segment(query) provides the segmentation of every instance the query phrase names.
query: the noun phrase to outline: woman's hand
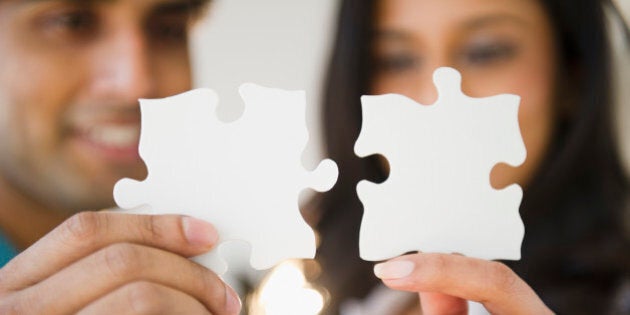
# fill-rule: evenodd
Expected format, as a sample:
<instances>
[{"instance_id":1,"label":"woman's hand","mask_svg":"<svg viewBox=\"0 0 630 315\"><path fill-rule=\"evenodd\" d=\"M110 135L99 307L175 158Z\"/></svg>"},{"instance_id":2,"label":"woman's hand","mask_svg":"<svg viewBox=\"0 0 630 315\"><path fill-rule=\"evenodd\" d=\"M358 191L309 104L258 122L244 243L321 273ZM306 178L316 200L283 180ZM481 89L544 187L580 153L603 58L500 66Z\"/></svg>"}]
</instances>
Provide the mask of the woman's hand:
<instances>
[{"instance_id":1,"label":"woman's hand","mask_svg":"<svg viewBox=\"0 0 630 315\"><path fill-rule=\"evenodd\" d=\"M493 314L554 314L551 310L547 308L531 287L515 274L512 270L502 263L472 258L451 254L437 254L419 253L399 257L375 266L374 271L377 276L383 280L384 284L393 289L398 290L418 292L420 296L423 315L448 314L468 314L466 299L482 303L489 312Z\"/></svg>"},{"instance_id":2,"label":"woman's hand","mask_svg":"<svg viewBox=\"0 0 630 315\"><path fill-rule=\"evenodd\" d=\"M241 305L237 295L212 272L186 258L206 252L214 246L218 238L216 231L210 224L192 218L173 215L161 216L146 216L107 212L85 212L72 217L0 269L0 314L214 314L221 315L238 314Z\"/></svg>"}]
</instances>

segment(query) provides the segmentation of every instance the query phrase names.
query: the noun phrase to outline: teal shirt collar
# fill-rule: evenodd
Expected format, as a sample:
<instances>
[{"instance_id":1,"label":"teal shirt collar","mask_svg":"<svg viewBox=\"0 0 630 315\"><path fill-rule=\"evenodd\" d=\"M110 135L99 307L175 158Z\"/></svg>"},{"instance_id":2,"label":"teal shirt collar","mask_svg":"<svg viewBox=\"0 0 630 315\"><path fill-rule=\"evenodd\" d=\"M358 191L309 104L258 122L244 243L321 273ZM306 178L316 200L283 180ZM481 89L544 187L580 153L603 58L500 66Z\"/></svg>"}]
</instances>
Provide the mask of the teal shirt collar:
<instances>
[{"instance_id":1,"label":"teal shirt collar","mask_svg":"<svg viewBox=\"0 0 630 315\"><path fill-rule=\"evenodd\" d=\"M10 242L4 234L0 231L0 267L4 266L4 265L18 254L17 250Z\"/></svg>"}]
</instances>

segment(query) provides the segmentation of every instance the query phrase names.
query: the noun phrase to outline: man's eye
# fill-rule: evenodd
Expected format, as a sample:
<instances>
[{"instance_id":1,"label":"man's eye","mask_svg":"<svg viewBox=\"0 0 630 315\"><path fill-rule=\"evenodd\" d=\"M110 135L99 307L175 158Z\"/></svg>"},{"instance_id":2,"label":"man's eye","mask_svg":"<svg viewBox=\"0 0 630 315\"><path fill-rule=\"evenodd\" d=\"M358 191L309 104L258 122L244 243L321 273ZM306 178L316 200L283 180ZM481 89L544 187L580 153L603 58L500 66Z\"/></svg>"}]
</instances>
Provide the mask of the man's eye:
<instances>
[{"instance_id":1,"label":"man's eye","mask_svg":"<svg viewBox=\"0 0 630 315\"><path fill-rule=\"evenodd\" d=\"M51 16L46 19L46 26L61 31L80 33L85 33L93 31L96 27L96 16L88 10L77 9L64 12L57 13Z\"/></svg>"},{"instance_id":2,"label":"man's eye","mask_svg":"<svg viewBox=\"0 0 630 315\"><path fill-rule=\"evenodd\" d=\"M499 44L493 44L475 45L465 51L463 55L463 60L466 64L477 65L484 65L496 62L508 60L516 54L517 50L515 45L498 43Z\"/></svg>"},{"instance_id":3,"label":"man's eye","mask_svg":"<svg viewBox=\"0 0 630 315\"><path fill-rule=\"evenodd\" d=\"M179 44L186 43L188 38L189 22L189 18L167 18L163 19L153 20L149 26L149 34L151 38L156 44L161 45Z\"/></svg>"},{"instance_id":4,"label":"man's eye","mask_svg":"<svg viewBox=\"0 0 630 315\"><path fill-rule=\"evenodd\" d=\"M414 56L410 54L394 54L387 56L381 56L376 58L376 64L377 70L382 72L389 73L394 73L408 71L416 68L419 64L419 60Z\"/></svg>"}]
</instances>

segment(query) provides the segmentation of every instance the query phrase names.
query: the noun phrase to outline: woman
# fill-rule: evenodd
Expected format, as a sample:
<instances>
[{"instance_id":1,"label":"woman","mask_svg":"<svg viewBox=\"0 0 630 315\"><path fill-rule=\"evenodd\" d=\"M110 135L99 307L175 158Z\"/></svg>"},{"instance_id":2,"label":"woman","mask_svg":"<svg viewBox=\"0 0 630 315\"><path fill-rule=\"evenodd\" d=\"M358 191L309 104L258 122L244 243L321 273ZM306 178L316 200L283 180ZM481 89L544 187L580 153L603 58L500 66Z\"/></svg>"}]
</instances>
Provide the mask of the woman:
<instances>
[{"instance_id":1,"label":"woman","mask_svg":"<svg viewBox=\"0 0 630 315\"><path fill-rule=\"evenodd\" d=\"M362 299L382 282L374 276L374 270L391 289L420 293L421 307L425 314L458 314L466 309L465 299L479 301L494 314L543 314L553 312L572 314L630 313L630 248L625 215L628 184L623 174L612 132L609 51L603 8L609 1L527 0L347 0L342 3L339 29L329 73L324 114L328 154L339 164L341 172L336 188L317 205L322 211L316 224L321 236L318 257L323 269L320 281L333 298L326 312L336 314L343 302L353 298ZM386 177L386 163L379 156L360 160L352 153L361 125L360 95L368 94L401 93L423 104L431 104L437 98L430 76L438 66L451 66L462 72L464 92L474 98L512 92L522 97L519 120L528 155L526 162L518 168L498 166L491 173L491 184L498 189L517 181L525 190L521 211L526 230L521 261L500 263L483 261L454 255L414 254L394 259L394 263L376 266L358 259L358 232L363 208L356 196L355 187L358 180L383 181ZM419 306L409 305L408 312Z\"/></svg>"}]
</instances>

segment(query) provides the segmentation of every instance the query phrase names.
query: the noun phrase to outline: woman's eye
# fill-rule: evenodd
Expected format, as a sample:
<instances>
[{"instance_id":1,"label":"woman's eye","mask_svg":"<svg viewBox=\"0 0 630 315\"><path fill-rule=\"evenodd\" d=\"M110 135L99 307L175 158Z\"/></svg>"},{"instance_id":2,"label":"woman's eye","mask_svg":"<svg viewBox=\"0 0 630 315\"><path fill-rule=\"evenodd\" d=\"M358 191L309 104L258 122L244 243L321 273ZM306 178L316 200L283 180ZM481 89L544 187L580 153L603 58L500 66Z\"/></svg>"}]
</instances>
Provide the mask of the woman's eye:
<instances>
[{"instance_id":1,"label":"woman's eye","mask_svg":"<svg viewBox=\"0 0 630 315\"><path fill-rule=\"evenodd\" d=\"M467 64L476 65L484 65L506 60L508 60L516 54L516 47L510 44L502 44L487 44L474 46L466 50L463 55L464 62Z\"/></svg>"},{"instance_id":2,"label":"woman's eye","mask_svg":"<svg viewBox=\"0 0 630 315\"><path fill-rule=\"evenodd\" d=\"M388 73L392 73L408 71L416 68L419 64L419 60L414 56L410 54L394 54L387 56L381 56L376 58L376 62L377 70L383 72Z\"/></svg>"}]
</instances>

